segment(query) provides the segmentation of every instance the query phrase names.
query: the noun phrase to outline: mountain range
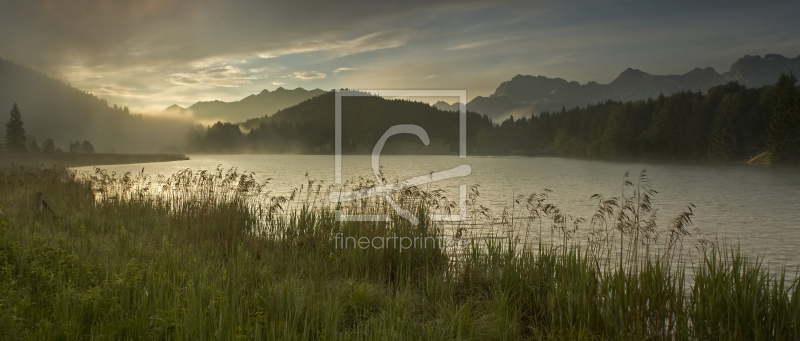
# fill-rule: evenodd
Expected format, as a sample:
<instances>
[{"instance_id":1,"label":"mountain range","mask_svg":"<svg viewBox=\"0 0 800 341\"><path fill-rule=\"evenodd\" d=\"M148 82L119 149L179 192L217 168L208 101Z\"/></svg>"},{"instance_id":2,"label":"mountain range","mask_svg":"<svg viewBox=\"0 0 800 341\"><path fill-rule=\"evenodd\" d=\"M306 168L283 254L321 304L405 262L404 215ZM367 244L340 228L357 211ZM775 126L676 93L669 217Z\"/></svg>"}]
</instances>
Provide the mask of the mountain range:
<instances>
[{"instance_id":1,"label":"mountain range","mask_svg":"<svg viewBox=\"0 0 800 341\"><path fill-rule=\"evenodd\" d=\"M208 121L213 121L217 120L235 122L241 122L256 117L269 116L280 110L297 104L326 92L320 89L308 90L301 88L290 90L280 87L271 92L265 89L261 93L251 95L239 101L232 102L214 101L200 101L187 108L183 108L177 105L173 105L165 109L165 113L178 114L183 117L189 114L197 120Z\"/></svg>"},{"instance_id":2,"label":"mountain range","mask_svg":"<svg viewBox=\"0 0 800 341\"><path fill-rule=\"evenodd\" d=\"M768 54L763 57L746 55L732 64L729 71L721 74L711 67L696 68L682 75L653 75L637 69L627 68L610 83L602 84L592 81L584 84L559 78L549 78L544 76L518 75L499 85L493 94L487 97L479 96L467 103L467 110L487 115L497 122L512 115L527 117L545 111L555 112L565 108L581 107L610 100L627 101L655 98L662 94L667 95L683 91L705 91L714 86L734 82L753 88L774 84L781 73L800 72L800 57L789 58L776 54ZM265 90L257 95L251 95L237 102L224 102L220 101L198 102L186 109L176 105L167 108L164 112L190 113L198 120L218 120L232 122L243 122L250 119L270 116L279 111L325 93L321 89L307 90L300 88L289 90L279 88L272 92ZM439 101L433 105L440 110L458 111L458 104Z\"/></svg>"},{"instance_id":3,"label":"mountain range","mask_svg":"<svg viewBox=\"0 0 800 341\"><path fill-rule=\"evenodd\" d=\"M763 57L746 55L732 64L729 71L721 74L711 67L696 68L682 75L653 75L636 69L628 68L609 84L590 82L583 84L558 78L550 78L542 76L518 75L499 85L494 94L487 97L479 96L467 103L467 110L485 114L496 121L504 119L511 115L528 116L545 111L560 111L562 107L571 108L612 100L619 101L628 101L655 98L662 94L667 95L683 91L707 91L710 87L734 81L751 88L760 87L773 84L777 80L781 73L800 72L800 57L789 58L776 54L768 54ZM457 110L458 103L449 104L441 101L433 105L442 110Z\"/></svg>"}]
</instances>

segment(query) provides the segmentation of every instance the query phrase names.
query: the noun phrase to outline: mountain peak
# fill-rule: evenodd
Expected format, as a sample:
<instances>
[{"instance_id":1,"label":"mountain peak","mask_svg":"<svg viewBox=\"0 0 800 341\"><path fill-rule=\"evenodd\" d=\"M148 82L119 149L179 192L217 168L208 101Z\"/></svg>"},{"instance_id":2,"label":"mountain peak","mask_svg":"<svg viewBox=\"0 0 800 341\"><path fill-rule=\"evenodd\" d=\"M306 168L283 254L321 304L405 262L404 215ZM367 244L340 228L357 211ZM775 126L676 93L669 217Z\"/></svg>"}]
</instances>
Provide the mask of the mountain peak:
<instances>
[{"instance_id":1,"label":"mountain peak","mask_svg":"<svg viewBox=\"0 0 800 341\"><path fill-rule=\"evenodd\" d=\"M730 70L723 75L727 81L737 81L741 84L751 87L758 87L773 84L781 73L786 73L800 69L800 56L793 58L788 58L778 54L766 54L763 58L758 55L753 56L747 55L739 59L731 65Z\"/></svg>"},{"instance_id":2,"label":"mountain peak","mask_svg":"<svg viewBox=\"0 0 800 341\"><path fill-rule=\"evenodd\" d=\"M703 68L697 67L686 74L701 74L712 73L716 73L716 71L713 67L709 67Z\"/></svg>"},{"instance_id":3,"label":"mountain peak","mask_svg":"<svg viewBox=\"0 0 800 341\"><path fill-rule=\"evenodd\" d=\"M695 82L713 82L717 83L721 82L720 78L721 76L715 69L711 67L701 68L698 67L681 76L687 78L688 78Z\"/></svg>"},{"instance_id":4,"label":"mountain peak","mask_svg":"<svg viewBox=\"0 0 800 341\"><path fill-rule=\"evenodd\" d=\"M445 111L454 111L456 112L460 110L460 102L455 102L451 104L448 103L444 101L437 101L436 103L432 105L432 107Z\"/></svg>"},{"instance_id":5,"label":"mountain peak","mask_svg":"<svg viewBox=\"0 0 800 341\"><path fill-rule=\"evenodd\" d=\"M525 75L518 75L513 77L510 81L503 82L490 97L502 97L507 96L513 98L523 99L533 93L542 92L549 92L559 87L570 84L566 80L559 78L549 78L541 75L537 76Z\"/></svg>"},{"instance_id":6,"label":"mountain peak","mask_svg":"<svg viewBox=\"0 0 800 341\"><path fill-rule=\"evenodd\" d=\"M631 68L628 68L622 72L614 81L615 82L621 80L626 80L639 79L645 76L649 75L649 74L640 70Z\"/></svg>"},{"instance_id":7,"label":"mountain peak","mask_svg":"<svg viewBox=\"0 0 800 341\"><path fill-rule=\"evenodd\" d=\"M790 59L778 54L766 54L764 57L765 60L781 59L783 60Z\"/></svg>"}]
</instances>

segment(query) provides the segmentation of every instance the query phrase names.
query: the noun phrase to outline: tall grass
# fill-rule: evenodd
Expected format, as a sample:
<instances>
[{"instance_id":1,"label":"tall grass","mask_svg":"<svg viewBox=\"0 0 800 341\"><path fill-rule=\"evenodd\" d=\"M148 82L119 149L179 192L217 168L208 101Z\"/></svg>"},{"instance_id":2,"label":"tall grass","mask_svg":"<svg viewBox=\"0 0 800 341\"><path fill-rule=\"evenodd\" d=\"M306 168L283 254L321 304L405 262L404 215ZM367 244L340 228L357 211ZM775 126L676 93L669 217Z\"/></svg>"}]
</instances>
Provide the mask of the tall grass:
<instances>
[{"instance_id":1,"label":"tall grass","mask_svg":"<svg viewBox=\"0 0 800 341\"><path fill-rule=\"evenodd\" d=\"M800 301L797 279L786 279L786 271L769 272L757 258L747 256L737 249L704 240L690 242L691 205L663 228L656 225L652 202L655 194L643 172L634 182L625 177L619 197L595 196L598 212L587 221L570 215L549 201L548 191L516 198L514 210L496 215L479 205L479 186L470 188L467 221L450 227L430 221L433 214L450 212L457 206L440 192L411 188L393 195L395 201L415 214L421 223L414 225L396 215L384 198L378 198L331 207L324 199L331 188L310 180L287 197L274 196L250 174L218 169L212 172L187 171L168 177L107 173L101 170L82 178L63 169L11 168L0 170L0 200L9 226L0 225L0 335L9 339L474 339L762 339L793 340L800 336ZM432 247L404 249L390 244L380 248L342 248L340 236L365 237L434 237L447 242ZM340 222L335 219L335 208L353 214L389 214L390 222ZM483 238L477 235L488 228L511 232L508 238ZM37 211L34 193L42 192L53 213ZM377 185L365 179L349 183L355 189ZM690 259L686 250L694 247L698 256Z\"/></svg>"}]
</instances>

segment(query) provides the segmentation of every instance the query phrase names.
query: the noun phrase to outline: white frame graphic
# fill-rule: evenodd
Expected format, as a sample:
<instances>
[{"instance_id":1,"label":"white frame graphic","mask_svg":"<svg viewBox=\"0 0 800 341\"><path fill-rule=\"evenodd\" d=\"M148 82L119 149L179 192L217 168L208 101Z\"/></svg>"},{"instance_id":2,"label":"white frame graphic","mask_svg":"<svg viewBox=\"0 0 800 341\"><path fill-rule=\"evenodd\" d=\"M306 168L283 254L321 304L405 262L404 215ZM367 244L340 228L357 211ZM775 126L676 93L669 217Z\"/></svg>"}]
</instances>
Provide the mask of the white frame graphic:
<instances>
[{"instance_id":1,"label":"white frame graphic","mask_svg":"<svg viewBox=\"0 0 800 341\"><path fill-rule=\"evenodd\" d=\"M342 97L366 97L370 96L391 97L459 97L459 158L466 159L466 90L336 90L335 95L335 172L334 185L342 185L342 138L341 134L342 126L342 110L341 101ZM375 196L386 196L388 201L398 213L402 217L417 225L418 221L411 213L401 208L387 195L391 192L408 187L421 185L456 177L463 177L471 174L471 167L467 165L461 165L452 169L411 178L392 184L380 185L367 190L347 192L343 191L335 191L330 194L329 201L334 202L352 201ZM380 181L380 174L376 168L383 145L388 137L401 133L409 133L417 135L426 146L430 143L426 132L421 127L414 125L397 125L390 128L383 136L373 150L372 158L373 170ZM431 215L431 221L459 221L466 220L466 203L467 197L466 184L460 184L459 189L459 215ZM343 215L340 209L335 211L337 221L392 221L388 215Z\"/></svg>"}]
</instances>

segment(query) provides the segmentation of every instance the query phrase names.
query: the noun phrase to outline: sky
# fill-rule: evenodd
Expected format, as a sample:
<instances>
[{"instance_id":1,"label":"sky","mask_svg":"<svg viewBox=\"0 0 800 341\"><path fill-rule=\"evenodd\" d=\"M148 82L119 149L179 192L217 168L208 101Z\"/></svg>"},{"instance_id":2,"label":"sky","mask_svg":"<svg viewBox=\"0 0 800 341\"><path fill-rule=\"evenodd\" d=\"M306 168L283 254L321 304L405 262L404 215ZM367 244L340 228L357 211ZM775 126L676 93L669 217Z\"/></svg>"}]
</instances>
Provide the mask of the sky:
<instances>
[{"instance_id":1,"label":"sky","mask_svg":"<svg viewBox=\"0 0 800 341\"><path fill-rule=\"evenodd\" d=\"M362 0L319 1L95 0L3 0L0 4L0 56L35 69L138 113L157 113L174 103L186 107L198 101L237 101L249 95L278 88L423 89L465 89L469 99L492 94L499 84L518 74L565 78L571 81L608 83L629 66L653 74L683 74L696 67L713 67L722 74L741 56L777 53L791 58L800 55L799 1L420 1L416 0L383 2Z\"/></svg>"}]
</instances>

